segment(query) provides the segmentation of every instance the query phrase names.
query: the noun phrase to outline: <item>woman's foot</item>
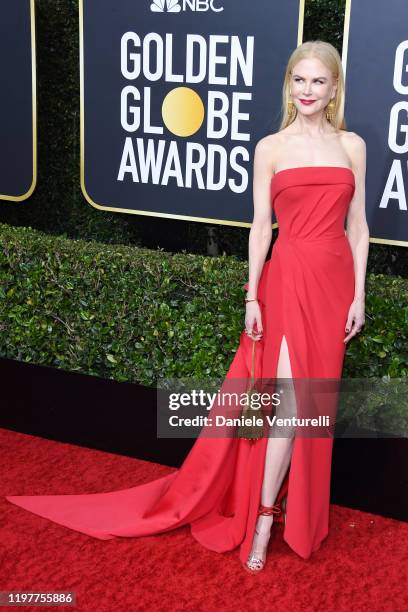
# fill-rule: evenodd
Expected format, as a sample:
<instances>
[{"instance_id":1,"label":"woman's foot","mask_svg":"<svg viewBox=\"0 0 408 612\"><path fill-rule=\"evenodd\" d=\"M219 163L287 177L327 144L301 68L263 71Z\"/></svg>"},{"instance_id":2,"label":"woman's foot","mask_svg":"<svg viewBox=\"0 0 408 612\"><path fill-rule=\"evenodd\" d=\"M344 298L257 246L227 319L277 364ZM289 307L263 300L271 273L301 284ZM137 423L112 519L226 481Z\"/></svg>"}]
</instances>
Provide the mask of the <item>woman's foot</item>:
<instances>
[{"instance_id":1,"label":"woman's foot","mask_svg":"<svg viewBox=\"0 0 408 612\"><path fill-rule=\"evenodd\" d=\"M258 518L253 541L252 549L246 564L247 568L251 571L259 571L263 569L266 559L266 553L270 537L271 529L273 521L273 515L269 516L259 515Z\"/></svg>"},{"instance_id":2,"label":"woman's foot","mask_svg":"<svg viewBox=\"0 0 408 612\"><path fill-rule=\"evenodd\" d=\"M247 561L244 566L247 571L254 572L260 571L264 568L266 559L266 554L269 541L271 528L273 523L273 514L279 515L282 511L279 505L265 506L261 504L258 510L258 517L254 535L252 549Z\"/></svg>"}]
</instances>

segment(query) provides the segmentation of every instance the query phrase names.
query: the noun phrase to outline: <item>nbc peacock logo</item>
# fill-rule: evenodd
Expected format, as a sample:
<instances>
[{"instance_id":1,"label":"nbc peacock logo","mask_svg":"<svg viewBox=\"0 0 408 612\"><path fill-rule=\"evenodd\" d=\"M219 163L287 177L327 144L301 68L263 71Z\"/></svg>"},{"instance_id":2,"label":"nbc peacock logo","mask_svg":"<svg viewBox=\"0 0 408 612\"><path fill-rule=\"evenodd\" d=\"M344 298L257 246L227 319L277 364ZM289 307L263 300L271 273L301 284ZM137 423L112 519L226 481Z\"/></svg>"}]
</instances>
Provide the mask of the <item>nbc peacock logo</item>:
<instances>
[{"instance_id":1,"label":"nbc peacock logo","mask_svg":"<svg viewBox=\"0 0 408 612\"><path fill-rule=\"evenodd\" d=\"M153 0L150 6L151 12L181 12L181 7L178 0Z\"/></svg>"}]
</instances>

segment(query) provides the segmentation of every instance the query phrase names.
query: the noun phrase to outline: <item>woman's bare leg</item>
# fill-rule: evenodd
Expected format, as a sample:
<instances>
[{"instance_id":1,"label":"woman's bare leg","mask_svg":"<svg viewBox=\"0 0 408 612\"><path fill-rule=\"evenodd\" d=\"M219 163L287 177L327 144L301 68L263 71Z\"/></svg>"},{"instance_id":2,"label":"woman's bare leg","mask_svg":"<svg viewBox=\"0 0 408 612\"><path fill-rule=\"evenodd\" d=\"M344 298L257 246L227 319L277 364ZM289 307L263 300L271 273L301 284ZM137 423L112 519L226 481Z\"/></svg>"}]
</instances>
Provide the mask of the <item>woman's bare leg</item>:
<instances>
[{"instance_id":1,"label":"woman's bare leg","mask_svg":"<svg viewBox=\"0 0 408 612\"><path fill-rule=\"evenodd\" d=\"M265 466L261 497L261 504L270 506L274 504L280 488L290 463L293 447L293 429L287 428L273 429L268 440L265 457ZM274 516L259 515L256 526L258 535L255 531L251 553L261 557L266 549ZM296 416L296 399L293 384L285 380L284 392L280 396L281 403L277 409L277 416ZM292 379L292 374L287 343L285 336L283 336L280 349L277 371L277 378ZM286 437L277 437L282 435Z\"/></svg>"}]
</instances>

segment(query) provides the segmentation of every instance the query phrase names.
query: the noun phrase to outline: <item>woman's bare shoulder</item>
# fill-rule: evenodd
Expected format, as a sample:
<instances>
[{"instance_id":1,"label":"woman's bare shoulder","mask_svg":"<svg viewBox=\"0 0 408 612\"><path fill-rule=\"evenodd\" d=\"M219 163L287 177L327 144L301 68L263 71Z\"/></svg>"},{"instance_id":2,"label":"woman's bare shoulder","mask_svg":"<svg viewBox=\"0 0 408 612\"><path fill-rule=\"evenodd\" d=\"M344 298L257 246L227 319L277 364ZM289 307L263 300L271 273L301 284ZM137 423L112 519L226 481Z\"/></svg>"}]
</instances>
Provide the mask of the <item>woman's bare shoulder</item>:
<instances>
[{"instance_id":1,"label":"woman's bare shoulder","mask_svg":"<svg viewBox=\"0 0 408 612\"><path fill-rule=\"evenodd\" d=\"M364 139L359 135L355 132L350 131L342 130L341 139L342 139L343 147L351 161L353 167L357 167L365 164L366 152L366 144Z\"/></svg>"},{"instance_id":2,"label":"woman's bare shoulder","mask_svg":"<svg viewBox=\"0 0 408 612\"><path fill-rule=\"evenodd\" d=\"M346 130L340 130L340 135L343 140L345 144L353 148L365 148L366 144L364 139L360 135L355 132Z\"/></svg>"},{"instance_id":3,"label":"woman's bare shoulder","mask_svg":"<svg viewBox=\"0 0 408 612\"><path fill-rule=\"evenodd\" d=\"M268 134L259 140L256 145L256 149L264 155L266 155L270 161L273 168L276 161L279 157L279 151L284 141L284 136L281 131L272 134Z\"/></svg>"}]
</instances>

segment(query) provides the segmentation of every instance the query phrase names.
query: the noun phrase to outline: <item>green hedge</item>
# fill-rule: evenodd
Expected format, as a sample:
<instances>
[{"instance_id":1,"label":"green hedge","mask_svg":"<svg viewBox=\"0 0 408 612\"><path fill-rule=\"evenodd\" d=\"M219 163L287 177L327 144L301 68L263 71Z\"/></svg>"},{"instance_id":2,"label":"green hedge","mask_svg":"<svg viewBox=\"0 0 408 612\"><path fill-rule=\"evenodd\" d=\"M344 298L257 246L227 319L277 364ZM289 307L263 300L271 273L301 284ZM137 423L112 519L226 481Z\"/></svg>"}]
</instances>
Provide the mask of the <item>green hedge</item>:
<instances>
[{"instance_id":1,"label":"green hedge","mask_svg":"<svg viewBox=\"0 0 408 612\"><path fill-rule=\"evenodd\" d=\"M244 322L243 285L247 279L247 263L232 257L208 257L183 253L174 255L160 250L156 251L123 245L110 245L47 235L31 228L19 228L0 223L0 355L14 359L97 375L102 377L151 385L165 377L224 377L237 347ZM407 337L407 298L408 280L400 278L369 274L367 278L367 319L364 331L347 346L344 377L406 377L408 373Z\"/></svg>"}]
</instances>

